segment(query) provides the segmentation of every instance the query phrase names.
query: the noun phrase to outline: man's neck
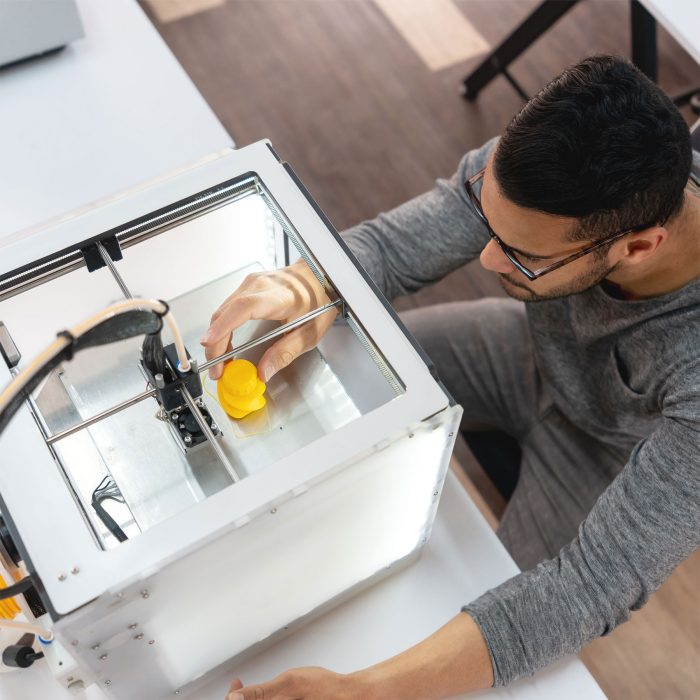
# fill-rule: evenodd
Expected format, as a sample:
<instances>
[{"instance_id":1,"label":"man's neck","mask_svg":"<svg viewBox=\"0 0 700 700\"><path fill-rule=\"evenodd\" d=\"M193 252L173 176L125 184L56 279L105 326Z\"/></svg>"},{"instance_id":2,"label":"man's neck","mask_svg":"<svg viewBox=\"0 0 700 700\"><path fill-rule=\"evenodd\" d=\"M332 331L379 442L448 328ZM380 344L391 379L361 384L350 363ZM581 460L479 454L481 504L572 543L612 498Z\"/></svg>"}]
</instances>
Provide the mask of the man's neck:
<instances>
[{"instance_id":1,"label":"man's neck","mask_svg":"<svg viewBox=\"0 0 700 700\"><path fill-rule=\"evenodd\" d=\"M649 265L642 269L634 269L630 271L615 270L606 278L606 282L613 287L618 295L622 298L631 300L657 297L677 290L685 286L700 276L700 198L686 190L684 206L680 214L666 226L669 235Z\"/></svg>"}]
</instances>

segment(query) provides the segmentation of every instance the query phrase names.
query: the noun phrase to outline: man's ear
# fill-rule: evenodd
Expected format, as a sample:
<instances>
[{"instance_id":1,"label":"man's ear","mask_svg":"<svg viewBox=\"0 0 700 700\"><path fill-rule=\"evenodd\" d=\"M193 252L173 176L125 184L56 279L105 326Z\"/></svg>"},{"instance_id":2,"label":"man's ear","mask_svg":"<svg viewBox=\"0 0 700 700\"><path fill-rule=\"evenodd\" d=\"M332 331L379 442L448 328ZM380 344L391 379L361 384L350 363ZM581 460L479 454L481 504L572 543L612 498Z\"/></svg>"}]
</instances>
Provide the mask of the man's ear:
<instances>
[{"instance_id":1,"label":"man's ear","mask_svg":"<svg viewBox=\"0 0 700 700\"><path fill-rule=\"evenodd\" d=\"M621 253L620 262L627 264L638 264L644 262L654 255L659 248L668 237L668 232L663 226L654 226L631 234L620 241L621 247Z\"/></svg>"}]
</instances>

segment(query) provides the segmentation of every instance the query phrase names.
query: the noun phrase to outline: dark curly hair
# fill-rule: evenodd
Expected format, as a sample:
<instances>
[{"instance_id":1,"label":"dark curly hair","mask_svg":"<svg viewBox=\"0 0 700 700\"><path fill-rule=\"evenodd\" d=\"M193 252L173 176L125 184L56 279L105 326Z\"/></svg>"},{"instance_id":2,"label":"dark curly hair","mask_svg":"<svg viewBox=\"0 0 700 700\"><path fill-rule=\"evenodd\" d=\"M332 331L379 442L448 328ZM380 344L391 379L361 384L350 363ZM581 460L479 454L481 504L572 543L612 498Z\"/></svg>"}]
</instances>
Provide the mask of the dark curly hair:
<instances>
[{"instance_id":1,"label":"dark curly hair","mask_svg":"<svg viewBox=\"0 0 700 700\"><path fill-rule=\"evenodd\" d=\"M565 70L530 100L508 125L498 145L494 160L494 174L502 193L517 205L551 214L577 218L578 223L569 234L572 240L596 239L623 229L661 224L673 218L682 208L684 190L691 170L692 152L689 129L684 119L667 95L625 58L601 55L588 58Z\"/></svg>"}]
</instances>

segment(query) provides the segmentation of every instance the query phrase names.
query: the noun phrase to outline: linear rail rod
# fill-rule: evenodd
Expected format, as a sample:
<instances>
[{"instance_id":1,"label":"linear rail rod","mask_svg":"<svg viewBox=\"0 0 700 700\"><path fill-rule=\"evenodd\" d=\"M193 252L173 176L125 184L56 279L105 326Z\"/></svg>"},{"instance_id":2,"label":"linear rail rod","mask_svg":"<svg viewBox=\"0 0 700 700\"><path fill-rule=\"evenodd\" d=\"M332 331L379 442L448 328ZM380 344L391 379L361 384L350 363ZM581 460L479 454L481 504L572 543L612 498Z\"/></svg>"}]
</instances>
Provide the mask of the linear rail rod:
<instances>
[{"instance_id":1,"label":"linear rail rod","mask_svg":"<svg viewBox=\"0 0 700 700\"><path fill-rule=\"evenodd\" d=\"M227 457L212 430L201 412L199 407L187 388L183 384L180 391L203 433L216 454L221 463L233 479L234 483L238 482L241 478Z\"/></svg>"},{"instance_id":2,"label":"linear rail rod","mask_svg":"<svg viewBox=\"0 0 700 700\"><path fill-rule=\"evenodd\" d=\"M294 329L330 310L341 304L342 300L329 303L310 312L289 323L283 325L264 335L235 347L230 351L219 356L199 366L198 372L204 372L210 367L227 360L239 353L266 342ZM51 445L58 441L70 436L140 402L156 395L156 390L152 389L132 397L60 432L54 434L46 438L46 443Z\"/></svg>"},{"instance_id":3,"label":"linear rail rod","mask_svg":"<svg viewBox=\"0 0 700 700\"><path fill-rule=\"evenodd\" d=\"M244 343L221 355L200 365L198 370L201 372L206 370L215 365L227 360L244 351L282 335L310 321L332 309L342 304L342 300L338 299L311 311L295 320L283 325L260 337Z\"/></svg>"},{"instance_id":4,"label":"linear rail rod","mask_svg":"<svg viewBox=\"0 0 700 700\"><path fill-rule=\"evenodd\" d=\"M132 397L93 416L64 430L49 436L45 441L50 445L109 417L138 403L146 399L156 395L156 390L153 389Z\"/></svg>"},{"instance_id":5,"label":"linear rail rod","mask_svg":"<svg viewBox=\"0 0 700 700\"><path fill-rule=\"evenodd\" d=\"M133 296L116 267L111 257L102 242L98 240L97 245L98 251L124 295L128 299L132 299Z\"/></svg>"}]
</instances>

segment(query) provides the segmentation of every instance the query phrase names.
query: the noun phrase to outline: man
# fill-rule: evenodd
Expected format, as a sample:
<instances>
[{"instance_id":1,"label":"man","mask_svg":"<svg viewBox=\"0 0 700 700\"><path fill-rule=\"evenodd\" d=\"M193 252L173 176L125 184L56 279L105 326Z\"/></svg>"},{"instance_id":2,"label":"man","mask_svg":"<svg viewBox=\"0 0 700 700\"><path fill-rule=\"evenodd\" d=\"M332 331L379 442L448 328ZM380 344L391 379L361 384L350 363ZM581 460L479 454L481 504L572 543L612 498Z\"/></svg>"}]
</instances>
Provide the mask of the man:
<instances>
[{"instance_id":1,"label":"man","mask_svg":"<svg viewBox=\"0 0 700 700\"><path fill-rule=\"evenodd\" d=\"M633 66L620 58L592 57L563 72L524 107L501 136L465 156L451 181L438 181L434 190L347 232L346 241L388 298L418 290L479 255L483 266L496 272L511 299L456 303L408 313L405 320L434 361L444 382L464 409L464 427L501 429L518 438L522 449L521 476L499 527L499 535L524 572L469 604L432 637L391 660L352 675L339 675L323 669L296 669L262 685L245 687L235 679L228 697L261 700L342 700L346 698L424 700L508 683L572 652L626 620L700 542L700 191L691 177L700 176L700 154L693 158L687 125L668 98ZM251 318L290 319L325 301L323 291L303 263L249 279L219 308L203 341L209 358L225 350L232 330ZM262 357L259 368L263 380L315 345L331 321L324 317L278 340Z\"/></svg>"}]
</instances>

